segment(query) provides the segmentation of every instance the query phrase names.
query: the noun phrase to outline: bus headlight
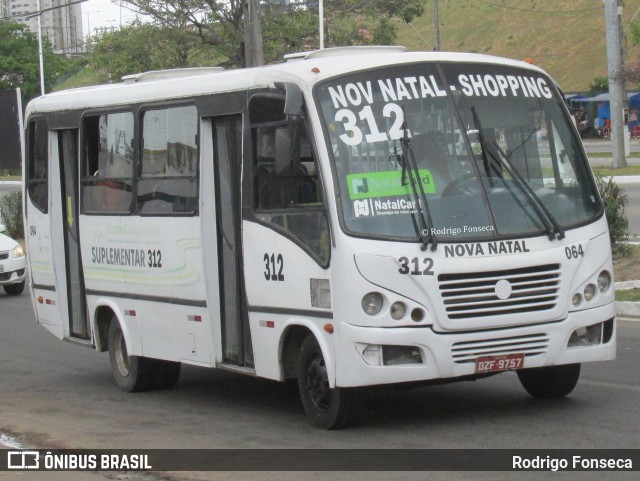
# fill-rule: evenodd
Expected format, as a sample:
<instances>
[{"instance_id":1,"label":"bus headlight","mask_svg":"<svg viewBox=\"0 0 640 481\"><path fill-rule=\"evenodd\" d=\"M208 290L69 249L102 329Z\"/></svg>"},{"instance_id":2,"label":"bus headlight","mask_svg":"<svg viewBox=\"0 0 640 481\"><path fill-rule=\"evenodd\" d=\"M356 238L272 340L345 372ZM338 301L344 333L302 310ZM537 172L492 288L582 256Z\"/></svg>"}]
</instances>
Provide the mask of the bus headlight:
<instances>
[{"instance_id":1,"label":"bus headlight","mask_svg":"<svg viewBox=\"0 0 640 481\"><path fill-rule=\"evenodd\" d=\"M604 292L609 289L612 279L611 273L606 270L603 270L599 275L597 281L597 285L600 292Z\"/></svg>"},{"instance_id":2,"label":"bus headlight","mask_svg":"<svg viewBox=\"0 0 640 481\"><path fill-rule=\"evenodd\" d=\"M573 295L572 299L572 303L574 307L578 307L581 303L582 302L582 298L581 294L577 293Z\"/></svg>"},{"instance_id":3,"label":"bus headlight","mask_svg":"<svg viewBox=\"0 0 640 481\"><path fill-rule=\"evenodd\" d=\"M372 292L365 295L362 300L362 307L365 313L370 316L374 316L378 314L381 310L383 305L383 299L381 294L376 292Z\"/></svg>"},{"instance_id":4,"label":"bus headlight","mask_svg":"<svg viewBox=\"0 0 640 481\"><path fill-rule=\"evenodd\" d=\"M584 298L587 302L592 300L596 293L597 287L593 284L590 284L586 285L583 291L583 294Z\"/></svg>"},{"instance_id":5,"label":"bus headlight","mask_svg":"<svg viewBox=\"0 0 640 481\"><path fill-rule=\"evenodd\" d=\"M390 312L391 317L395 320L399 320L403 318L405 316L406 312L406 308L405 304L399 301L395 302L391 305Z\"/></svg>"}]
</instances>

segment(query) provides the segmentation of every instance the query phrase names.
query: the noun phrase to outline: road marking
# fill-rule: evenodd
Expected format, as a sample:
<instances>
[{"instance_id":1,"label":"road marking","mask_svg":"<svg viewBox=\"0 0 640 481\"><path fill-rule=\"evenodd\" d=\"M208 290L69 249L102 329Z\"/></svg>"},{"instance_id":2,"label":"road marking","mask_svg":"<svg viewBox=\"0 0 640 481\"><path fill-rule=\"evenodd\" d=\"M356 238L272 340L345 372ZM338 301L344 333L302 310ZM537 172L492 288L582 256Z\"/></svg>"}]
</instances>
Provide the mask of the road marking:
<instances>
[{"instance_id":1,"label":"road marking","mask_svg":"<svg viewBox=\"0 0 640 481\"><path fill-rule=\"evenodd\" d=\"M7 435L0 433L0 445L7 446L5 447L16 449L23 449L23 448L19 442L15 439Z\"/></svg>"},{"instance_id":2,"label":"road marking","mask_svg":"<svg viewBox=\"0 0 640 481\"><path fill-rule=\"evenodd\" d=\"M640 386L636 386L614 383L596 381L580 380L579 383L581 384L585 384L598 387L604 387L608 388L626 390L636 392L640 392Z\"/></svg>"}]
</instances>

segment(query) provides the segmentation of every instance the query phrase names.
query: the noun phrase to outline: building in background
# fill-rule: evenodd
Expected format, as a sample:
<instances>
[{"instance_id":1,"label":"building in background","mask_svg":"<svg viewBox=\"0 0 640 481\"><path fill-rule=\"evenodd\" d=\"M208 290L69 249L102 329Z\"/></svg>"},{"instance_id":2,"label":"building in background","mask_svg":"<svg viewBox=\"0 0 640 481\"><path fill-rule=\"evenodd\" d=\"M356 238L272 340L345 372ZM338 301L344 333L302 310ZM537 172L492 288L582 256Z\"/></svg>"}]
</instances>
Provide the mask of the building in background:
<instances>
[{"instance_id":1,"label":"building in background","mask_svg":"<svg viewBox=\"0 0 640 481\"><path fill-rule=\"evenodd\" d=\"M40 9L45 10L41 16L43 38L48 38L53 46L55 52L61 54L83 52L83 35L81 3L69 5L73 0L40 0ZM33 33L38 33L38 20L37 16L26 18L38 11L38 0L0 0L0 2L9 2L9 15L13 20L26 24Z\"/></svg>"},{"instance_id":2,"label":"building in background","mask_svg":"<svg viewBox=\"0 0 640 481\"><path fill-rule=\"evenodd\" d=\"M0 0L0 19L5 19L9 17L10 15L9 8L10 4L10 0Z\"/></svg>"}]
</instances>

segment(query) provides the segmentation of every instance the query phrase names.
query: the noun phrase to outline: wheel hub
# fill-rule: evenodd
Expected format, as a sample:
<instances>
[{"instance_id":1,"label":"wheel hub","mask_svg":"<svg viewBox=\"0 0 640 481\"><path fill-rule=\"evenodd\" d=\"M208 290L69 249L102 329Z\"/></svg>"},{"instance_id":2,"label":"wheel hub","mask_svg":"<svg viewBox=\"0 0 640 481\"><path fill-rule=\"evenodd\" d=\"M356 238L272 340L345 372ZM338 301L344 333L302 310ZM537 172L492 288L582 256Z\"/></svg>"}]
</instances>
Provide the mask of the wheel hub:
<instances>
[{"instance_id":1,"label":"wheel hub","mask_svg":"<svg viewBox=\"0 0 640 481\"><path fill-rule=\"evenodd\" d=\"M312 401L318 409L324 410L328 409L330 402L330 390L327 371L324 361L322 357L316 357L310 362L306 372L306 382L308 392Z\"/></svg>"},{"instance_id":2,"label":"wheel hub","mask_svg":"<svg viewBox=\"0 0 640 481\"><path fill-rule=\"evenodd\" d=\"M129 358L124 337L122 331L118 330L115 335L115 356L116 366L119 372L122 377L126 377L130 374L130 369Z\"/></svg>"}]
</instances>

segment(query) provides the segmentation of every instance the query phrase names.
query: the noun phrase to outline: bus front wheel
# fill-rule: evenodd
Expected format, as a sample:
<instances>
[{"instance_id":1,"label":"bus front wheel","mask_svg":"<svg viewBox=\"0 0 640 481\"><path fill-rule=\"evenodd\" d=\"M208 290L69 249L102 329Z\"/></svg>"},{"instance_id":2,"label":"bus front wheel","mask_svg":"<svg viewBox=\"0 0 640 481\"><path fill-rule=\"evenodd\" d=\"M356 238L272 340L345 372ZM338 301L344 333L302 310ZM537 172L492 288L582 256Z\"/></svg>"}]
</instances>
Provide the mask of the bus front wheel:
<instances>
[{"instance_id":1,"label":"bus front wheel","mask_svg":"<svg viewBox=\"0 0 640 481\"><path fill-rule=\"evenodd\" d=\"M527 392L533 397L550 399L562 397L571 393L577 384L580 374L580 364L570 364L568 365L562 365L518 370L517 374L522 385Z\"/></svg>"},{"instance_id":2,"label":"bus front wheel","mask_svg":"<svg viewBox=\"0 0 640 481\"><path fill-rule=\"evenodd\" d=\"M316 339L313 335L308 335L300 347L297 370L299 392L304 409L311 423L318 428L327 429L338 429L352 424L355 419L356 408L355 389L330 388L329 380L324 357Z\"/></svg>"}]
</instances>

